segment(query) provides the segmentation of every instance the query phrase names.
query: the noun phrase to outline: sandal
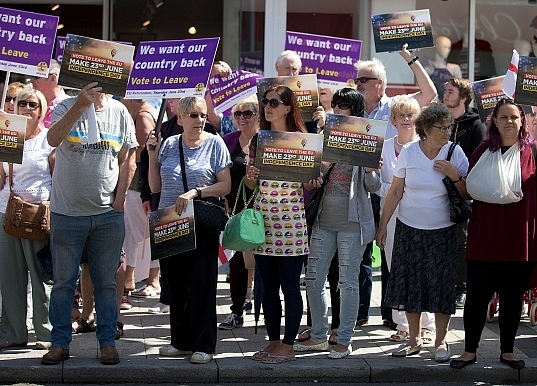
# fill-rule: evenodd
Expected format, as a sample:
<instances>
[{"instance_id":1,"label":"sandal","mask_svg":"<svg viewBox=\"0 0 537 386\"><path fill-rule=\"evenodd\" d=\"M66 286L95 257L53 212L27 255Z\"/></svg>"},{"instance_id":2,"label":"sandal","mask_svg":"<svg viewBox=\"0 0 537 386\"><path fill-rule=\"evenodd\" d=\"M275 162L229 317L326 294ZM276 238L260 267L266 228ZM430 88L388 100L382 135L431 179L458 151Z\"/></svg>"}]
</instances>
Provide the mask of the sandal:
<instances>
[{"instance_id":1,"label":"sandal","mask_svg":"<svg viewBox=\"0 0 537 386\"><path fill-rule=\"evenodd\" d=\"M124 334L124 324L121 322L117 321L116 325L116 329L115 340L119 340Z\"/></svg>"},{"instance_id":2,"label":"sandal","mask_svg":"<svg viewBox=\"0 0 537 386\"><path fill-rule=\"evenodd\" d=\"M94 320L88 321L82 318L78 318L74 320L77 324L77 326L72 328L74 329L72 330L73 334L83 333L94 332L95 332L97 327L96 326L94 322Z\"/></svg>"},{"instance_id":3,"label":"sandal","mask_svg":"<svg viewBox=\"0 0 537 386\"><path fill-rule=\"evenodd\" d=\"M152 286L144 285L144 286L137 290L131 292L131 296L136 297L155 297L159 296L161 292L160 288L158 289L157 289Z\"/></svg>"},{"instance_id":4,"label":"sandal","mask_svg":"<svg viewBox=\"0 0 537 386\"><path fill-rule=\"evenodd\" d=\"M312 328L308 327L299 332L298 337L296 340L299 342L304 342L310 339L311 339L311 334L310 336L311 329Z\"/></svg>"},{"instance_id":5,"label":"sandal","mask_svg":"<svg viewBox=\"0 0 537 386\"><path fill-rule=\"evenodd\" d=\"M429 344L433 343L435 338L433 333L435 332L428 329L423 329L421 332L421 338L424 344Z\"/></svg>"},{"instance_id":6,"label":"sandal","mask_svg":"<svg viewBox=\"0 0 537 386\"><path fill-rule=\"evenodd\" d=\"M338 341L337 336L337 329L332 329L329 338L328 342L330 346L331 344L332 346L337 345Z\"/></svg>"},{"instance_id":7,"label":"sandal","mask_svg":"<svg viewBox=\"0 0 537 386\"><path fill-rule=\"evenodd\" d=\"M395 342L401 342L405 341L409 339L409 332L405 331L397 330L397 332L396 333L391 335L389 339L390 341Z\"/></svg>"}]
</instances>

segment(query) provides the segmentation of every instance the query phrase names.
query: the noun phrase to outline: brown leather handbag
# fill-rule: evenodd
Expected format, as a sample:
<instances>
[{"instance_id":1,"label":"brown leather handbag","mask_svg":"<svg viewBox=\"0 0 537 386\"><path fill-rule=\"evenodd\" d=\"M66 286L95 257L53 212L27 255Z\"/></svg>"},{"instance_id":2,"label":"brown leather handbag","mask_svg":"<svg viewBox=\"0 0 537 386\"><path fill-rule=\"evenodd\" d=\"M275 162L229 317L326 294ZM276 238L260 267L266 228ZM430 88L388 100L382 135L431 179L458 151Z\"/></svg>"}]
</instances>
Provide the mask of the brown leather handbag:
<instances>
[{"instance_id":1,"label":"brown leather handbag","mask_svg":"<svg viewBox=\"0 0 537 386\"><path fill-rule=\"evenodd\" d=\"M33 240L48 240L50 235L50 213L48 201L36 204L28 203L23 200L12 191L12 185L13 165L9 163L10 195L6 210L3 227L6 234L21 238Z\"/></svg>"}]
</instances>

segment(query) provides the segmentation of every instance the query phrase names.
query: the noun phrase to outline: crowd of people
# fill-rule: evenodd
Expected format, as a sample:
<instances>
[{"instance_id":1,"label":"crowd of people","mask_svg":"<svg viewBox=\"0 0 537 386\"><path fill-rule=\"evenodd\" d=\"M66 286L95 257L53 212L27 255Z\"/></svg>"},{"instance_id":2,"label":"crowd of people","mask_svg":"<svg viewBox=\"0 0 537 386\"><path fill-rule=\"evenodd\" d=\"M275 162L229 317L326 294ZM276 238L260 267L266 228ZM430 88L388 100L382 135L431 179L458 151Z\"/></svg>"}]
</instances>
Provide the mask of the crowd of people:
<instances>
[{"instance_id":1,"label":"crowd of people","mask_svg":"<svg viewBox=\"0 0 537 386\"><path fill-rule=\"evenodd\" d=\"M402 344L390 354L397 358L418 354L425 344L434 344L435 360L459 369L476 362L487 306L494 293L500 295L500 361L517 370L526 365L512 353L521 311L521 298L537 265L537 183L533 133L522 108L508 98L499 101L485 127L472 104L470 81L454 77L445 82L442 100L438 100L436 88L418 58L404 45L399 53L417 79L418 93L388 97L385 65L377 59L356 62L355 88L319 89L319 105L309 121L304 122L294 92L285 85L270 86L259 99L250 96L234 105L230 117L216 113L211 98L187 97L167 101L173 114L157 133L157 111L145 100L116 100L93 82L82 88L76 97L69 98L57 83L60 67L53 62L48 78L32 79L31 84L13 83L7 86L4 111L26 116L27 124L22 165L3 163L0 169L0 222L4 217L10 191L33 203L50 201L50 242L15 238L0 230L0 289L2 293L0 348L28 345L26 293L29 279L32 287L33 321L38 348L48 350L41 363L52 366L68 359L72 333L96 331L103 365L121 362L114 342L124 334L120 310L131 307L127 296L160 297L152 312L170 312L171 342L158 350L161 356L190 356L191 363L209 363L217 351L217 330L243 327L243 314L251 305L252 277L256 272L269 342L251 358L270 365L296 360L295 352L327 351L330 359L342 359L351 354L355 327L368 323L371 291L371 252L374 241L382 250L382 324L395 332L388 339ZM296 198L297 210L286 233L288 249L284 255L273 255L271 246L282 236L278 216L264 216L266 241L251 251L235 252L230 262L231 313L218 325L216 310L217 262L219 251L219 230L196 226L196 248L152 263L144 286L135 291L135 264L147 237L145 230L149 212L171 206L181 215L191 202L226 199L226 210L242 210L248 201L253 209L262 211L268 194L272 213L281 213L288 195ZM378 168L323 162L318 177L303 183L267 179L254 162L259 130L322 134L327 113L386 121L387 128ZM455 360L446 340L451 317L459 307L464 309L465 351ZM460 195L473 203L469 221L454 223L450 215L450 203L444 181L449 178ZM298 75L302 67L299 55L285 50L276 61L278 76ZM326 180L326 187L313 225L306 223L305 204ZM46 281L37 259L38 252L49 247L53 262L55 282ZM72 309L79 281L84 304L83 313L74 315ZM214 62L212 76L228 76L232 70L226 62ZM483 181L498 180L509 194L501 197ZM305 269L307 305L302 304L301 276ZM332 316L331 325L325 283L330 281ZM308 313L307 328L299 332L303 312ZM104 140L91 142L96 131ZM94 105L96 126L90 122Z\"/></svg>"}]
</instances>

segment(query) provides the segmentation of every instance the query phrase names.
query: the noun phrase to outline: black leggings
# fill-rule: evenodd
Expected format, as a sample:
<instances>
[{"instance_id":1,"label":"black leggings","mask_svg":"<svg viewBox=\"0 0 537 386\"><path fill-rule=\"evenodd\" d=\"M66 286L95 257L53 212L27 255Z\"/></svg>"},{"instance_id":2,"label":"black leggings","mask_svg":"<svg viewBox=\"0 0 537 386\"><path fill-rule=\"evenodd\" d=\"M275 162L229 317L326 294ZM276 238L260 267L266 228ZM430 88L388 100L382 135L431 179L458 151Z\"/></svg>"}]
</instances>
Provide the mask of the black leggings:
<instances>
[{"instance_id":1,"label":"black leggings","mask_svg":"<svg viewBox=\"0 0 537 386\"><path fill-rule=\"evenodd\" d=\"M464 310L465 352L476 353L483 328L485 324L488 310L488 305L494 293L498 293L500 298L499 319L501 353L513 353L514 342L520 319L522 307L522 297L527 288L536 263L520 262L499 262L467 261L467 295Z\"/></svg>"}]
</instances>

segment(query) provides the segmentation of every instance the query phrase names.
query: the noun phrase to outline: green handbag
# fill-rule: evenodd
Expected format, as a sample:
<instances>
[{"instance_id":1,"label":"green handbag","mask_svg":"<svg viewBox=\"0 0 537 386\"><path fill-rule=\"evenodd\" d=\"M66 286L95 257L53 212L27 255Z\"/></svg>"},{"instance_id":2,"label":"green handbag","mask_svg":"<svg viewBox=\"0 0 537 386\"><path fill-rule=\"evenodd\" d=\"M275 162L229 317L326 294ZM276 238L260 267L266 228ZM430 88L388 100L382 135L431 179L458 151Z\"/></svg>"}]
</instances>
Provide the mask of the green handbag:
<instances>
[{"instance_id":1,"label":"green handbag","mask_svg":"<svg viewBox=\"0 0 537 386\"><path fill-rule=\"evenodd\" d=\"M243 179L239 186L237 197L230 217L225 227L222 239L222 245L225 249L237 251L248 251L264 243L265 241L265 230L263 217L260 211L257 211L248 207L252 200L258 194L258 187L256 187L247 203L246 200L246 193ZM237 202L241 196L244 201L244 209L239 213L235 215Z\"/></svg>"}]
</instances>

